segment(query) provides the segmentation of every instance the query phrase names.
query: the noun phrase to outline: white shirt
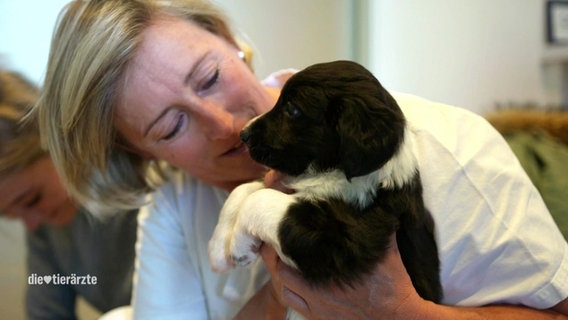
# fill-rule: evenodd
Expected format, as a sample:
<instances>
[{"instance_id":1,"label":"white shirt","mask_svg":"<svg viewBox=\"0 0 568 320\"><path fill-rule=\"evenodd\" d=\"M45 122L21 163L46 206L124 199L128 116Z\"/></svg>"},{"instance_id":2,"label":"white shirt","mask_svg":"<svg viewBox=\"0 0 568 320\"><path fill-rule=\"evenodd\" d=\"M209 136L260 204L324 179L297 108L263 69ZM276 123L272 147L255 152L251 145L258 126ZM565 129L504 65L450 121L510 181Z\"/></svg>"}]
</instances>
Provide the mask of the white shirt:
<instances>
[{"instance_id":1,"label":"white shirt","mask_svg":"<svg viewBox=\"0 0 568 320\"><path fill-rule=\"evenodd\" d=\"M550 308L568 296L568 247L539 194L505 141L484 119L466 110L432 102L410 95L394 94L408 121L417 131L417 152L426 206L434 218L436 238L441 262L441 278L444 295L443 304L470 306L477 306L492 303L524 304L536 308Z\"/></svg>"},{"instance_id":2,"label":"white shirt","mask_svg":"<svg viewBox=\"0 0 568 320\"><path fill-rule=\"evenodd\" d=\"M225 274L212 273L208 260L207 246L217 221L219 212L227 196L226 192L198 181L185 174L174 175L171 181L156 192L151 204L140 212L139 220L140 226L137 246L138 258L136 264L135 289L133 298L135 319L231 319L252 296L270 278L260 260L251 268L237 268Z\"/></svg>"},{"instance_id":3,"label":"white shirt","mask_svg":"<svg viewBox=\"0 0 568 320\"><path fill-rule=\"evenodd\" d=\"M473 306L495 303L523 304L537 308L548 308L568 297L568 265L567 244L549 214L543 201L504 140L484 119L468 111L403 94L394 94L409 123L417 133L416 147L423 184L426 205L434 218L441 265L441 278L444 295L443 304ZM181 173L155 193L152 204L141 211L139 222L138 255L133 300L136 319L230 319L269 277L260 262L250 269L237 269L222 275L211 273L207 257L207 245L227 193L198 181Z\"/></svg>"}]
</instances>

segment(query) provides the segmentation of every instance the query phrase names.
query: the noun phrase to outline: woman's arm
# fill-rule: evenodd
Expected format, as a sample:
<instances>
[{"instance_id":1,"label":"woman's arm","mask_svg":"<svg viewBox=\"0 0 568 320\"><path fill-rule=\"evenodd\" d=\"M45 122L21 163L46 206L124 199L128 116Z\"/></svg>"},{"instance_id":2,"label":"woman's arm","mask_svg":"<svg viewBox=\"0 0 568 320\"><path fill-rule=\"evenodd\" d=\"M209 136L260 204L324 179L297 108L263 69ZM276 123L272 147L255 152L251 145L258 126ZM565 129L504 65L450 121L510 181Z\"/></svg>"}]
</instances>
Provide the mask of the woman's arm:
<instances>
[{"instance_id":1,"label":"woman's arm","mask_svg":"<svg viewBox=\"0 0 568 320\"><path fill-rule=\"evenodd\" d=\"M138 221L139 222L136 249L135 275L133 285L133 293L132 302L135 319L177 319L183 318L192 319L208 319L206 303L202 293L200 281L188 255L182 230L180 224L171 208L167 203L162 202L158 204L153 204L140 210Z\"/></svg>"},{"instance_id":2,"label":"woman's arm","mask_svg":"<svg viewBox=\"0 0 568 320\"><path fill-rule=\"evenodd\" d=\"M280 292L282 301L308 319L450 319L525 319L529 320L540 319L565 319L567 301L563 301L552 310L536 310L521 306L505 305L477 307L458 307L439 305L421 298L414 288L401 260L397 245L394 237L392 237L392 244L383 262L378 264L373 274L370 275L360 284L342 289L336 287L316 288L306 283L298 272L279 261L273 249L263 246L261 254L272 275L274 284L281 283L281 287L275 292Z\"/></svg>"}]
</instances>

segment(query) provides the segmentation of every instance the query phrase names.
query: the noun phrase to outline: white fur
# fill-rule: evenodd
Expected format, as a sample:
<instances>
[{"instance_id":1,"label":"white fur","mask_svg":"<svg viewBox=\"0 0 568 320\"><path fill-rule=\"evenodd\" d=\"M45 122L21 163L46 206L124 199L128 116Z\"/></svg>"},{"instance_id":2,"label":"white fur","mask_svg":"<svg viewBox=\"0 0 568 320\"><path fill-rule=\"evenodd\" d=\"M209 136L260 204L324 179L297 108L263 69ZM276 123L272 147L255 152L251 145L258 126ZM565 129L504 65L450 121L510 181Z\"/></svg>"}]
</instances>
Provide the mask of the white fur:
<instances>
[{"instance_id":1,"label":"white fur","mask_svg":"<svg viewBox=\"0 0 568 320\"><path fill-rule=\"evenodd\" d=\"M367 206L372 200L378 186L391 189L400 188L413 178L417 170L417 160L414 153L415 140L413 131L408 126L405 130L403 143L395 155L381 168L366 175L352 178L349 182L342 171L338 169L328 172L323 172L313 173L313 169L308 169L307 172L297 177L289 177L285 182L286 185L297 192L298 197L309 199L322 199L333 197L338 197L349 203L357 204L362 208Z\"/></svg>"},{"instance_id":2,"label":"white fur","mask_svg":"<svg viewBox=\"0 0 568 320\"><path fill-rule=\"evenodd\" d=\"M261 240L271 244L285 263L294 266L293 262L282 254L278 238L278 226L290 206L295 200L294 196L272 189L263 188L262 182L251 182L239 186L230 194L221 211L219 220L209 244L209 258L212 268L216 272L223 272L236 265L244 266L248 265L257 259L259 246L261 245Z\"/></svg>"},{"instance_id":3,"label":"white fur","mask_svg":"<svg viewBox=\"0 0 568 320\"><path fill-rule=\"evenodd\" d=\"M212 268L215 272L222 272L227 270L232 267L232 262L227 258L231 256L228 250L237 219L240 214L243 201L252 193L264 187L262 182L252 182L236 187L225 202L220 214L219 219L208 247L209 257Z\"/></svg>"}]
</instances>

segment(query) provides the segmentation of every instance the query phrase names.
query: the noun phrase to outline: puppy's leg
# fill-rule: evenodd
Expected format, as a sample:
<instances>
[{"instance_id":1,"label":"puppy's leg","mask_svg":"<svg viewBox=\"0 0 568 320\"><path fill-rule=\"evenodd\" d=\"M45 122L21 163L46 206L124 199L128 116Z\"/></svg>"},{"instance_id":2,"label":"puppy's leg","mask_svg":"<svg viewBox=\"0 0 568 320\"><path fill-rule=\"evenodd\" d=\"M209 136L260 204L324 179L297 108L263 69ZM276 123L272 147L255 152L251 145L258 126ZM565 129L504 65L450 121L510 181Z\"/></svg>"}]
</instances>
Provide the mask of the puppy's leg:
<instances>
[{"instance_id":1,"label":"puppy's leg","mask_svg":"<svg viewBox=\"0 0 568 320\"><path fill-rule=\"evenodd\" d=\"M258 250L263 241L273 246L282 260L292 266L296 265L282 253L278 235L279 225L286 214L290 205L295 202L294 196L272 189L262 189L253 193L246 199L241 207L241 212L237 218L232 240L230 246L230 253L234 263L241 266L245 266L255 261L258 256Z\"/></svg>"},{"instance_id":2,"label":"puppy's leg","mask_svg":"<svg viewBox=\"0 0 568 320\"><path fill-rule=\"evenodd\" d=\"M226 201L220 213L219 219L218 223L210 240L208 250L209 254L209 258L212 268L216 272L222 272L227 270L232 267L229 252L229 245L233 234L233 230L242 205L249 195L264 187L262 182L251 182L239 186L233 190Z\"/></svg>"}]
</instances>

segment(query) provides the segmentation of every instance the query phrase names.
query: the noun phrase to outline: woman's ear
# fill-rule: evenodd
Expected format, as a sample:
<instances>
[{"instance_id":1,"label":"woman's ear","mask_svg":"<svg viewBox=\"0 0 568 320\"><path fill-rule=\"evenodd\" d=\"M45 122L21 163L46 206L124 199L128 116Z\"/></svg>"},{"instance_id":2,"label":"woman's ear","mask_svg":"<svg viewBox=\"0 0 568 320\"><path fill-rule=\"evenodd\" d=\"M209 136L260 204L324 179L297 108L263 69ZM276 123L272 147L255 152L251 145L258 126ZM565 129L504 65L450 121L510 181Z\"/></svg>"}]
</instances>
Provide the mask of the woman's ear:
<instances>
[{"instance_id":1,"label":"woman's ear","mask_svg":"<svg viewBox=\"0 0 568 320\"><path fill-rule=\"evenodd\" d=\"M248 65L252 72L253 70L254 72L252 61L254 52L249 44L244 41L240 40L237 40L238 50L239 48L238 54L239 58Z\"/></svg>"}]
</instances>

